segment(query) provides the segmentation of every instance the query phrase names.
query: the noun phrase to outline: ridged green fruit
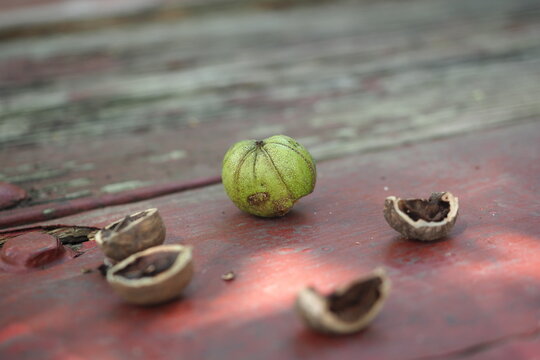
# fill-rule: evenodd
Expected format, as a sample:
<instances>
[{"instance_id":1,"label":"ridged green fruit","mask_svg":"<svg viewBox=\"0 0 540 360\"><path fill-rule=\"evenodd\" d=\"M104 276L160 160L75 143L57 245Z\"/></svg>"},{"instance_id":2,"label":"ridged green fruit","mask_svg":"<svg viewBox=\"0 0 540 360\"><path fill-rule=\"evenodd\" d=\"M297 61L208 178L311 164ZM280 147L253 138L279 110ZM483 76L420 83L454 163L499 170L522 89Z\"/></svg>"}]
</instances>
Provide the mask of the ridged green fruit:
<instances>
[{"instance_id":1,"label":"ridged green fruit","mask_svg":"<svg viewBox=\"0 0 540 360\"><path fill-rule=\"evenodd\" d=\"M238 208L251 214L263 217L273 217L282 216L289 212L296 201L312 192L316 182L316 167L312 157L306 149L292 138L284 135L276 135L263 140L244 140L233 145L226 153L223 161L222 176L222 181L228 196L235 203Z\"/></svg>"}]
</instances>

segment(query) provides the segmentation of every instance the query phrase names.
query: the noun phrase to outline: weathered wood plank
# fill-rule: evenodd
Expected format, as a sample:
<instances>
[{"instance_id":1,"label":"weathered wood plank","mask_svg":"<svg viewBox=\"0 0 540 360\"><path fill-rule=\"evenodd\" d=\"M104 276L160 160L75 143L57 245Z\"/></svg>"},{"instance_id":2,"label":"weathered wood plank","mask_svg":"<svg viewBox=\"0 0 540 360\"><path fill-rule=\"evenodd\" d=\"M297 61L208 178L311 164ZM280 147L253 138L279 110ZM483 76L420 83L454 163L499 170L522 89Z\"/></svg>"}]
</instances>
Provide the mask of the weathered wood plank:
<instances>
[{"instance_id":1,"label":"weathered wood plank","mask_svg":"<svg viewBox=\"0 0 540 360\"><path fill-rule=\"evenodd\" d=\"M106 27L89 32L76 32L1 42L0 49L0 180L20 184L34 196L23 206L103 194L137 187L218 175L221 158L228 146L237 140L286 133L300 139L319 160L495 126L540 119L540 105L536 94L540 92L540 6L537 1L432 1L416 0L403 2L345 2L287 9L279 12L255 10L246 5L242 11L206 14L165 23L151 18L128 26Z\"/></svg>"},{"instance_id":2,"label":"weathered wood plank","mask_svg":"<svg viewBox=\"0 0 540 360\"><path fill-rule=\"evenodd\" d=\"M123 206L106 208L62 219L63 224L100 226L142 209L158 206L167 227L167 242L194 245L196 274L183 299L164 306L151 308L127 307L110 289L99 274L81 274L81 269L98 266L103 257L94 246L81 256L56 267L26 275L0 274L0 324L0 357L5 358L56 358L74 355L84 358L163 358L224 359L335 359L339 358L402 359L462 357L477 346L492 359L503 353L535 353L539 346L533 335L539 332L540 300L540 266L535 255L540 249L540 208L536 198L540 189L539 124L530 124L361 156L353 156L320 164L316 192L300 201L288 216L278 219L260 219L241 213L226 197L220 185ZM387 268L394 287L383 312L365 332L345 338L328 338L307 332L291 308L297 291L309 283L326 290L380 265ZM381 213L385 196L393 194L405 197L422 196L438 190L450 190L460 199L460 216L449 239L433 243L404 241L386 224ZM232 269L238 275L233 282L224 282L220 276Z\"/></svg>"},{"instance_id":3,"label":"weathered wood plank","mask_svg":"<svg viewBox=\"0 0 540 360\"><path fill-rule=\"evenodd\" d=\"M18 38L48 35L76 31L89 31L105 27L135 24L141 21L162 21L166 22L180 20L193 16L198 16L217 12L232 11L282 9L302 5L312 5L330 0L185 0L179 1L159 0L30 0L13 2L9 1L0 3L0 39Z\"/></svg>"}]
</instances>

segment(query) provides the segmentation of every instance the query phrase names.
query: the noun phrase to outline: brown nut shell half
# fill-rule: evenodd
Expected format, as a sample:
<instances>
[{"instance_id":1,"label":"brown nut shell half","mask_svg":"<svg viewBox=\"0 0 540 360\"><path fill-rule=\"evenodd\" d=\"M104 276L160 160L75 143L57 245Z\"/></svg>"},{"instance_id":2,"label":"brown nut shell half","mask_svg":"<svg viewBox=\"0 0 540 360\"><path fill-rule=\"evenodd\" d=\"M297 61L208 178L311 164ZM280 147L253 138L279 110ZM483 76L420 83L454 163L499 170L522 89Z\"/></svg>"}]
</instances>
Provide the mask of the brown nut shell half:
<instances>
[{"instance_id":1,"label":"brown nut shell half","mask_svg":"<svg viewBox=\"0 0 540 360\"><path fill-rule=\"evenodd\" d=\"M438 192L432 194L429 199L401 199L394 196L387 197L385 201L384 216L390 226L407 238L425 241L431 241L443 238L451 231L457 219L459 206L458 199L449 192Z\"/></svg>"},{"instance_id":2,"label":"brown nut shell half","mask_svg":"<svg viewBox=\"0 0 540 360\"><path fill-rule=\"evenodd\" d=\"M97 232L95 236L95 240L98 244L106 256L114 261L112 262L120 261L135 253L163 243L165 239L165 227L161 217L157 209L151 208L125 217L108 225L103 229Z\"/></svg>"},{"instance_id":3,"label":"brown nut shell half","mask_svg":"<svg viewBox=\"0 0 540 360\"><path fill-rule=\"evenodd\" d=\"M390 290L390 282L383 268L377 268L370 275L355 280L337 289L327 296L321 294L314 288L308 287L299 292L295 305L296 309L306 325L316 331L327 334L340 335L352 334L365 328L371 323L381 310Z\"/></svg>"},{"instance_id":4,"label":"brown nut shell half","mask_svg":"<svg viewBox=\"0 0 540 360\"><path fill-rule=\"evenodd\" d=\"M120 262L107 271L107 281L120 296L129 303L141 305L151 305L166 302L178 297L191 280L193 275L192 254L192 247L179 245L160 245L135 254Z\"/></svg>"}]
</instances>

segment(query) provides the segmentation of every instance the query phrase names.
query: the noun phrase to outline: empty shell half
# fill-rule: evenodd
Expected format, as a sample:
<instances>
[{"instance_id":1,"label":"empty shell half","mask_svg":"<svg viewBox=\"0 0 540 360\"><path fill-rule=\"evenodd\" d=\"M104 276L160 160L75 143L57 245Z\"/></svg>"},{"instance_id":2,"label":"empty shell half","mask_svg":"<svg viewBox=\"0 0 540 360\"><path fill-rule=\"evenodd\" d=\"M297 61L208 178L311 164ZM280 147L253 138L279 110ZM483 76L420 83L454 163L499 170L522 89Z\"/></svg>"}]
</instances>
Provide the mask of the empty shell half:
<instances>
[{"instance_id":1,"label":"empty shell half","mask_svg":"<svg viewBox=\"0 0 540 360\"><path fill-rule=\"evenodd\" d=\"M459 205L458 198L454 196L449 192L438 192L432 194L429 199L402 199L392 196L386 198L384 210L384 217L390 226L407 238L428 241L436 240L444 237L452 230L457 218Z\"/></svg>"},{"instance_id":2,"label":"empty shell half","mask_svg":"<svg viewBox=\"0 0 540 360\"><path fill-rule=\"evenodd\" d=\"M326 297L310 286L300 292L296 301L296 308L302 319L310 328L323 333L341 335L354 333L363 329L369 325L381 310L390 290L390 282L383 269L377 268L369 275L353 281L337 289Z\"/></svg>"},{"instance_id":3,"label":"empty shell half","mask_svg":"<svg viewBox=\"0 0 540 360\"><path fill-rule=\"evenodd\" d=\"M132 255L109 269L107 273L107 280L114 290L128 302L133 304L148 305L163 303L178 297L191 280L193 275L192 254L192 247L179 245L160 245Z\"/></svg>"},{"instance_id":4,"label":"empty shell half","mask_svg":"<svg viewBox=\"0 0 540 360\"><path fill-rule=\"evenodd\" d=\"M159 245L163 243L165 238L165 227L161 217L157 209L152 208L125 217L110 224L96 233L95 240L98 244L106 256L115 262L122 260L135 253L151 247Z\"/></svg>"}]
</instances>

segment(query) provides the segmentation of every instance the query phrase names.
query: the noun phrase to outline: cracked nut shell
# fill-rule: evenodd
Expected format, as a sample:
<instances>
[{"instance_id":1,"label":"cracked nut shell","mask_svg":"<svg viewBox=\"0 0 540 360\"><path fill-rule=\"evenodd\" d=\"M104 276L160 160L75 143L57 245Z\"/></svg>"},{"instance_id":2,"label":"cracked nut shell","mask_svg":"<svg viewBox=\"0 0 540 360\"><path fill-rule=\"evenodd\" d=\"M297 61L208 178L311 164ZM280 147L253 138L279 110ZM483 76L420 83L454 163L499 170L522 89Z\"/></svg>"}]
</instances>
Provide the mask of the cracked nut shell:
<instances>
[{"instance_id":1,"label":"cracked nut shell","mask_svg":"<svg viewBox=\"0 0 540 360\"><path fill-rule=\"evenodd\" d=\"M274 217L286 215L296 202L313 191L316 183L316 168L314 160L306 149L295 140L285 135L276 135L263 140L247 140L236 143L228 150L224 157L222 171L222 181L227 194L238 208L251 214L263 217Z\"/></svg>"},{"instance_id":2,"label":"cracked nut shell","mask_svg":"<svg viewBox=\"0 0 540 360\"><path fill-rule=\"evenodd\" d=\"M360 331L369 325L381 310L390 290L390 281L382 268L377 268L369 275L353 281L337 289L327 296L320 294L316 289L309 287L302 290L298 295L295 306L297 311L306 325L316 331L327 334L342 335L354 333Z\"/></svg>"},{"instance_id":3,"label":"cracked nut shell","mask_svg":"<svg viewBox=\"0 0 540 360\"><path fill-rule=\"evenodd\" d=\"M113 260L113 262L120 261L135 253L151 247L159 245L163 243L165 238L165 227L161 217L157 209L152 208L125 217L121 220L115 221L96 233L95 240L107 257Z\"/></svg>"},{"instance_id":4,"label":"cracked nut shell","mask_svg":"<svg viewBox=\"0 0 540 360\"><path fill-rule=\"evenodd\" d=\"M426 200L422 199L401 199L394 196L387 197L385 201L384 216L390 226L407 238L425 241L433 241L444 237L452 230L457 218L459 205L458 198L454 196L449 192L437 192L431 194L430 198Z\"/></svg>"},{"instance_id":5,"label":"cracked nut shell","mask_svg":"<svg viewBox=\"0 0 540 360\"><path fill-rule=\"evenodd\" d=\"M179 245L160 245L135 254L120 262L107 271L107 281L124 300L130 303L140 305L152 305L166 302L178 297L191 280L193 275L192 254L192 247Z\"/></svg>"}]
</instances>

